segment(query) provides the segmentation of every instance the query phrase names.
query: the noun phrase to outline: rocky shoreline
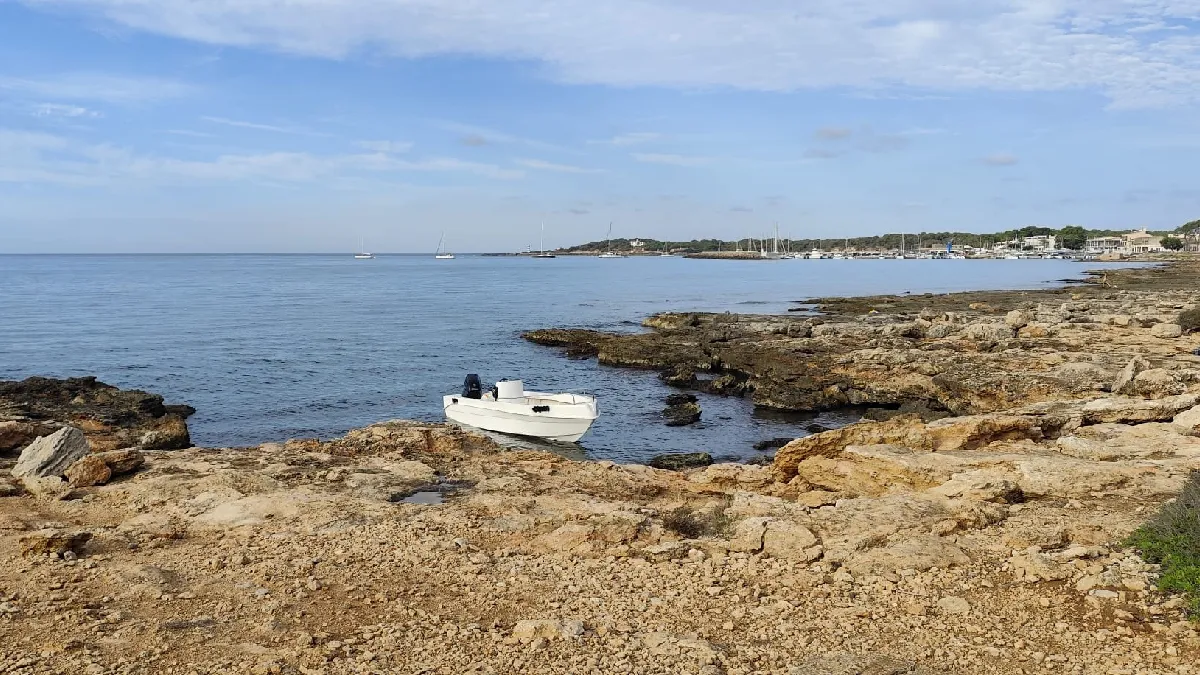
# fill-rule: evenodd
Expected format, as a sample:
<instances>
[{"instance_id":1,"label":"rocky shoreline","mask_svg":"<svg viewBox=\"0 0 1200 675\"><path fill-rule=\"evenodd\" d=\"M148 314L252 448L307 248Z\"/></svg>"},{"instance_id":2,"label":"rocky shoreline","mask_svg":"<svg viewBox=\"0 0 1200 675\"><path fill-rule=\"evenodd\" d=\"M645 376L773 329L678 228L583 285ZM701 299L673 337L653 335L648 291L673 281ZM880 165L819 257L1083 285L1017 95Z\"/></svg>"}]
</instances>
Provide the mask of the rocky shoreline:
<instances>
[{"instance_id":1,"label":"rocky shoreline","mask_svg":"<svg viewBox=\"0 0 1200 675\"><path fill-rule=\"evenodd\" d=\"M1200 673L1200 634L1185 614L1185 599L1153 590L1158 570L1121 543L1200 467L1200 336L1169 330L1199 300L1194 262L1110 272L1102 282L1051 291L819 301L820 316L659 315L638 336L555 330L531 332L530 339L610 364L659 370L672 383L796 411L852 404L877 407L876 419L799 438L780 447L772 466L679 463L674 470L567 458L511 448L447 425L389 421L331 441L295 440L241 449L139 450L145 463L106 482L57 493L29 491L22 480L1 481L0 550L0 672L123 673L663 673L828 675L926 673ZM82 430L95 450L111 451L108 439L142 440L153 415L131 432ZM36 420L49 431L91 419L67 406Z\"/></svg>"}]
</instances>

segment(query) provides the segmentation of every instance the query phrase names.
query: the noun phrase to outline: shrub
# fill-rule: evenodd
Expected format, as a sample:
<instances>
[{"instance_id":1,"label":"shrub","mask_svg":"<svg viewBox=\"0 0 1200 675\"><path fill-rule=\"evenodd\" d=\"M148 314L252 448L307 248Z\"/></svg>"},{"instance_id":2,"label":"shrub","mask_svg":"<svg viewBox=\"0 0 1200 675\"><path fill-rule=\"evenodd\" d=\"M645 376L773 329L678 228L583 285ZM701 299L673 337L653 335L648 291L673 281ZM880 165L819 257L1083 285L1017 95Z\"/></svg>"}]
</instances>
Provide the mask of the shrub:
<instances>
[{"instance_id":1,"label":"shrub","mask_svg":"<svg viewBox=\"0 0 1200 675\"><path fill-rule=\"evenodd\" d=\"M681 506L662 515L663 526L667 529L674 532L687 539L695 539L706 536L722 536L728 533L730 526L730 520L726 513L727 503L720 506L704 510L697 510L687 506Z\"/></svg>"},{"instance_id":2,"label":"shrub","mask_svg":"<svg viewBox=\"0 0 1200 675\"><path fill-rule=\"evenodd\" d=\"M1163 591L1184 594L1188 600L1189 610L1193 617L1200 617L1200 470L1193 470L1182 491L1174 501L1164 505L1157 515L1135 531L1126 543L1137 549L1145 560L1162 566L1157 588Z\"/></svg>"},{"instance_id":3,"label":"shrub","mask_svg":"<svg viewBox=\"0 0 1200 675\"><path fill-rule=\"evenodd\" d=\"M1200 329L1200 309L1192 309L1181 312L1177 320L1184 333L1189 333Z\"/></svg>"}]
</instances>

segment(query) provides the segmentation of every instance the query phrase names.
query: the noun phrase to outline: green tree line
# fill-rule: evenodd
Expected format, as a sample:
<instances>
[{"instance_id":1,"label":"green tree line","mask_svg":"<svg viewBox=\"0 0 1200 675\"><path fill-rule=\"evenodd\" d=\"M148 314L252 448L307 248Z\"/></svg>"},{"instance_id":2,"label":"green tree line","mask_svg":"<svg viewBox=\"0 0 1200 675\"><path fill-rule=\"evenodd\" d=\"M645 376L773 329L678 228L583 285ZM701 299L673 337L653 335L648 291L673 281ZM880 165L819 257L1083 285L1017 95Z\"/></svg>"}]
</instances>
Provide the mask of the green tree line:
<instances>
[{"instance_id":1,"label":"green tree line","mask_svg":"<svg viewBox=\"0 0 1200 675\"><path fill-rule=\"evenodd\" d=\"M780 239L780 249L801 252L817 249L831 250L846 247L861 250L911 250L935 248L944 249L947 245L983 247L1002 242L1042 235L1055 235L1058 239L1057 247L1075 250L1083 249L1088 238L1103 236L1120 236L1129 230L1088 229L1078 225L1070 225L1060 228L1030 226L987 234L964 232L934 232L898 233L865 237ZM642 248L647 251L700 252L723 250L760 250L765 244L766 250L773 250L774 239L758 239L722 240L709 238L686 241L666 241L654 239L641 239ZM628 238L617 238L610 241L596 241L558 250L566 252L599 252L610 248L624 251L633 248ZM1151 233L1164 236L1163 247L1174 250L1184 247L1182 237L1200 230L1200 220L1194 220L1179 227L1174 232L1160 231Z\"/></svg>"}]
</instances>

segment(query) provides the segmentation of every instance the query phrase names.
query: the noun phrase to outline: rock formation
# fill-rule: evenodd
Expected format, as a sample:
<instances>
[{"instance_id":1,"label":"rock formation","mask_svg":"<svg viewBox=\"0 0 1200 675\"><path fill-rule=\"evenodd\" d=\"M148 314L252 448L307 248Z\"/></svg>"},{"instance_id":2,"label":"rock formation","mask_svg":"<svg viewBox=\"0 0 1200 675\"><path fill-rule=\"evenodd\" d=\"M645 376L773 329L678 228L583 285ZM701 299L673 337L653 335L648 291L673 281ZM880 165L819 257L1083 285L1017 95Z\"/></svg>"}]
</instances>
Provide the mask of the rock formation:
<instances>
[{"instance_id":1,"label":"rock formation","mask_svg":"<svg viewBox=\"0 0 1200 675\"><path fill-rule=\"evenodd\" d=\"M21 449L39 435L46 435L62 425L72 425L83 431L94 451L114 450L134 446L150 449L176 449L190 447L191 443L185 419L196 411L187 405L165 405L162 396L135 390L123 390L104 384L91 377L62 380L33 377L19 382L0 381L0 453Z\"/></svg>"}]
</instances>

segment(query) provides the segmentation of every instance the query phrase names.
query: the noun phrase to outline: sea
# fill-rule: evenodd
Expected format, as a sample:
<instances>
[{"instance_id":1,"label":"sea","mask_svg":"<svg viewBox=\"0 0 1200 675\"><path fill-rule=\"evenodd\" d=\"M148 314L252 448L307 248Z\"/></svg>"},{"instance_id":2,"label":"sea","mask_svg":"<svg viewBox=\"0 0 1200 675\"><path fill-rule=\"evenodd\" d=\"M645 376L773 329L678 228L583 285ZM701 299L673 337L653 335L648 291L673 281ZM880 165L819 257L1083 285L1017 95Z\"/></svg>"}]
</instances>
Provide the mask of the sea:
<instances>
[{"instance_id":1,"label":"sea","mask_svg":"<svg viewBox=\"0 0 1200 675\"><path fill-rule=\"evenodd\" d=\"M761 261L697 260L674 257L594 258L460 255L454 260L435 260L432 255L384 255L361 261L348 255L0 255L0 378L95 376L108 384L160 393L171 403L187 403L198 410L188 422L195 445L238 448L291 438L335 438L350 429L389 419L442 421L442 395L458 392L467 373L479 373L486 385L501 378L522 379L529 390L592 393L599 397L601 418L577 446L511 440L572 456L640 463L659 453L704 451L719 458L754 459L758 440L805 435L807 425L840 426L858 419L859 411L790 415L758 409L747 400L701 395L702 420L688 427L666 427L661 416L665 397L674 391L650 372L606 367L525 342L519 336L523 330L547 327L576 327L612 331L640 331L643 318L661 311L727 311L741 313L781 313L810 297L996 289L1037 289L1078 277L1099 264L1057 260L795 260Z\"/></svg>"}]
</instances>

